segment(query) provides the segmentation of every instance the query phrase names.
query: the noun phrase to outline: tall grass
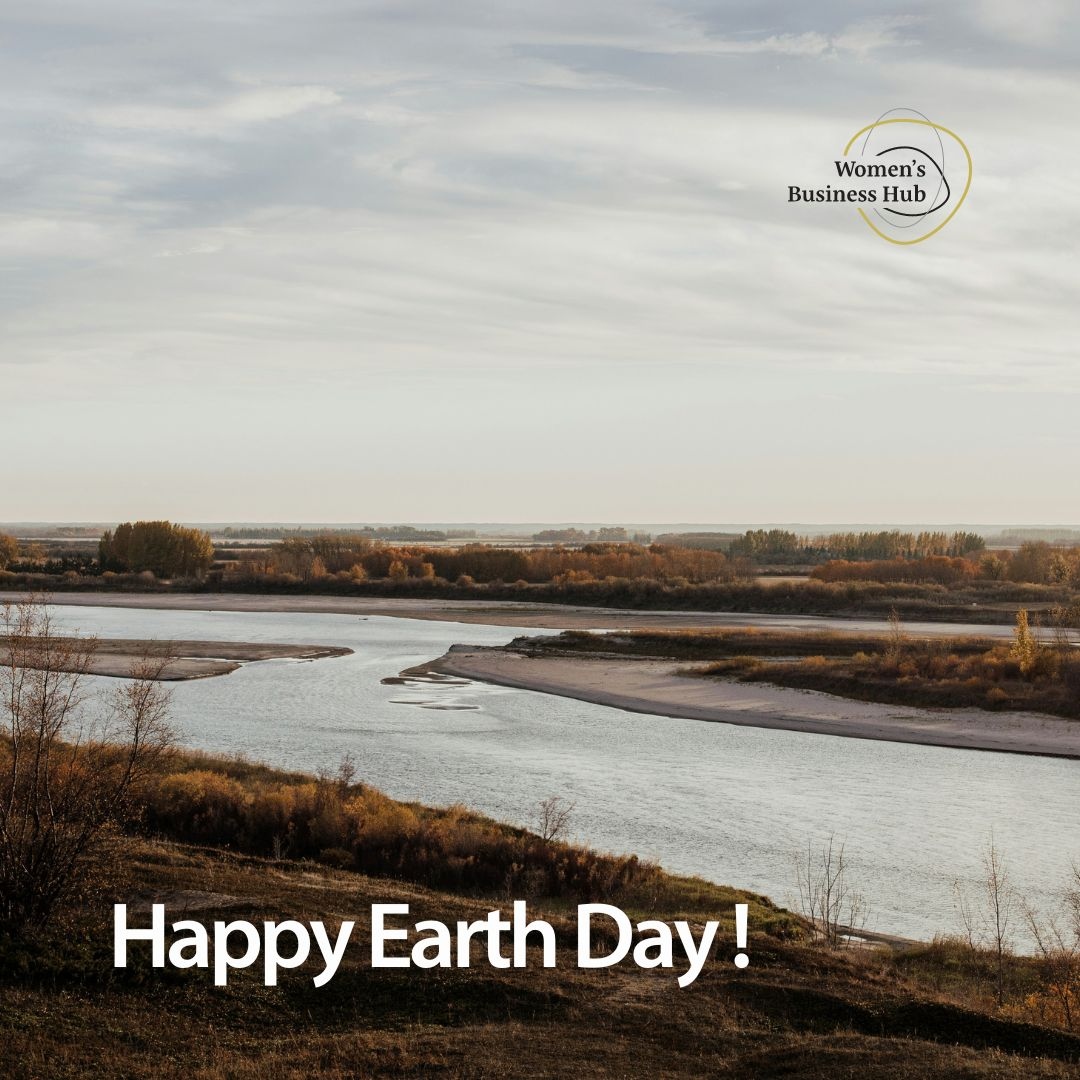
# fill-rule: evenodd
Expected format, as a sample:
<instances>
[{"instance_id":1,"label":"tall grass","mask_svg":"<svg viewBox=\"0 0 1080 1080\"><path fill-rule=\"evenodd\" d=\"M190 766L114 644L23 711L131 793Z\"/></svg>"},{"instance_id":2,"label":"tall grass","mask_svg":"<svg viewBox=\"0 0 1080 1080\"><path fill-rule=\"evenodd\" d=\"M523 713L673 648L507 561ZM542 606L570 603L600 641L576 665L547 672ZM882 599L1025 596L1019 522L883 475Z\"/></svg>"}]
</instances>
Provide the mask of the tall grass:
<instances>
[{"instance_id":1,"label":"tall grass","mask_svg":"<svg viewBox=\"0 0 1080 1080\"><path fill-rule=\"evenodd\" d=\"M396 801L371 787L334 778L281 773L249 763L192 754L178 756L144 793L141 829L151 834L263 856L313 859L338 868L403 879L464 894L559 898L572 902L618 901L630 905L685 896L686 883L633 856L602 854L580 845L548 840L528 830L499 823L456 805L442 810Z\"/></svg>"}]
</instances>

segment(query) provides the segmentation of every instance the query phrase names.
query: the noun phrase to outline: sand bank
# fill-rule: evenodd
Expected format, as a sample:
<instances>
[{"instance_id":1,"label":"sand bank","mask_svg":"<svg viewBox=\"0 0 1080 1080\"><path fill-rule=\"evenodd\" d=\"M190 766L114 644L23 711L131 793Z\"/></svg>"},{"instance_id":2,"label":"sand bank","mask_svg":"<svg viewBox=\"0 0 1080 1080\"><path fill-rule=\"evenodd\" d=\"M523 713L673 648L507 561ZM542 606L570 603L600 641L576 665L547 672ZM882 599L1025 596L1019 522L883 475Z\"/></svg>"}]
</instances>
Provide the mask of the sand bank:
<instances>
[{"instance_id":1,"label":"sand bank","mask_svg":"<svg viewBox=\"0 0 1080 1080\"><path fill-rule=\"evenodd\" d=\"M160 681L183 681L229 674L244 664L276 659L306 661L351 654L352 650L345 648L278 644L180 640L98 639L87 670L91 674L112 677L130 677L133 671L149 662L151 668L165 659L167 663L155 676Z\"/></svg>"},{"instance_id":2,"label":"sand bank","mask_svg":"<svg viewBox=\"0 0 1080 1080\"><path fill-rule=\"evenodd\" d=\"M948 747L1080 758L1080 722L1020 712L989 712L973 709L926 709L853 701L818 692L681 675L685 662L624 659L530 656L508 650L456 645L445 656L425 667L434 672L559 695L642 713L848 737Z\"/></svg>"}]
</instances>

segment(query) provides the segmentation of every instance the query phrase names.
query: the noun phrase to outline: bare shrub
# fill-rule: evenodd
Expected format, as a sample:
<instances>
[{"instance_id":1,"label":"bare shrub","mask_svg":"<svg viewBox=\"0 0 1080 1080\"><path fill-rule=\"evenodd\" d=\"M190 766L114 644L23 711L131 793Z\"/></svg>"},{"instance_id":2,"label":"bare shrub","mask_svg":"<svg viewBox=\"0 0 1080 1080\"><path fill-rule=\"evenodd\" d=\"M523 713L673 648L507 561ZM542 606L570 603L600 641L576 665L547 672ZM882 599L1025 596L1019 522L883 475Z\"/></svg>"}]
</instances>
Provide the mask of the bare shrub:
<instances>
[{"instance_id":1,"label":"bare shrub","mask_svg":"<svg viewBox=\"0 0 1080 1080\"><path fill-rule=\"evenodd\" d=\"M539 804L538 823L537 832L545 842L552 842L565 839L565 834L570 822L576 803L567 801L559 796L552 796L542 800Z\"/></svg>"},{"instance_id":2,"label":"bare shrub","mask_svg":"<svg viewBox=\"0 0 1080 1080\"><path fill-rule=\"evenodd\" d=\"M62 905L90 891L108 872L108 841L134 812L133 799L142 781L173 740L167 720L168 695L155 680L166 661L146 661L106 698L89 707L86 679L95 645L92 640L75 640L55 635L47 605L37 597L21 603L4 605L0 618L0 860L0 924L13 928L47 923Z\"/></svg>"},{"instance_id":3,"label":"bare shrub","mask_svg":"<svg viewBox=\"0 0 1080 1080\"><path fill-rule=\"evenodd\" d=\"M1007 865L991 833L982 856L982 877L974 891L967 889L958 881L954 883L955 901L969 948L974 955L983 949L989 949L994 957L995 995L999 1007L1004 1002L1004 982L1006 962L1012 954L1012 926L1017 898L1011 883Z\"/></svg>"},{"instance_id":4,"label":"bare shrub","mask_svg":"<svg viewBox=\"0 0 1080 1080\"><path fill-rule=\"evenodd\" d=\"M1041 1020L1059 1024L1071 1030L1080 1025L1080 867L1074 864L1071 881L1055 910L1040 911L1027 902L1023 906L1023 912L1028 928L1035 943L1040 965L1042 988L1040 992L1030 996L1025 1003L1029 1011L1037 1011Z\"/></svg>"},{"instance_id":5,"label":"bare shrub","mask_svg":"<svg viewBox=\"0 0 1080 1080\"><path fill-rule=\"evenodd\" d=\"M817 926L829 946L838 946L849 931L858 931L864 927L869 915L869 906L863 894L852 885L849 864L843 843L837 843L833 834L817 848L812 840L807 841L805 856L801 853L794 856L799 905L802 914Z\"/></svg>"}]
</instances>

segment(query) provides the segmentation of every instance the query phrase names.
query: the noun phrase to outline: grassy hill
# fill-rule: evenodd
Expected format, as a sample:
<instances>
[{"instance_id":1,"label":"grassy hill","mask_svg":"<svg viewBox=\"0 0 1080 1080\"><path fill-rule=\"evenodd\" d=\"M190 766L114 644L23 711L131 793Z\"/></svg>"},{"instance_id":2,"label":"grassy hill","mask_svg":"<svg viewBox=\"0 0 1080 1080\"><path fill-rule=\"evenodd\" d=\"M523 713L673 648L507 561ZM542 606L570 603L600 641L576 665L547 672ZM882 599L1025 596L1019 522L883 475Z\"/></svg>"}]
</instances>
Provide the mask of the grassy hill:
<instances>
[{"instance_id":1,"label":"grassy hill","mask_svg":"<svg viewBox=\"0 0 1080 1080\"><path fill-rule=\"evenodd\" d=\"M122 839L115 858L124 869L99 907L84 910L43 936L0 944L0 1065L15 1080L44 1077L471 1077L626 1077L957 1078L1063 1078L1077 1075L1080 1036L1036 1023L1017 1007L996 1008L990 992L989 961L956 945L936 944L902 950L824 949L801 921L759 897L657 870L614 901L637 918L724 920L715 954L693 986L680 991L670 970L644 971L631 964L587 972L574 967L574 897L530 895L530 914L551 921L560 940L559 967L498 970L485 963L478 946L470 969L370 969L368 962L370 904L406 902L414 919L477 919L521 893L479 888L435 889L395 876L338 869L313 860L270 858L145 836ZM358 924L341 970L322 990L310 982L322 964L316 959L266 988L259 967L231 974L229 986L216 989L207 970L154 970L146 946L132 946L132 967L114 971L109 903L118 899L131 905L132 921L153 902L166 903L168 919L323 919L331 926L348 917ZM750 903L750 967L740 971L728 962L734 940L731 921L734 902ZM1025 1002L1038 988L1033 961L1014 960L1008 971L1008 1002ZM268 784L269 770L219 763L221 769ZM486 826L520 838L523 832L489 822ZM192 762L204 777L212 763L201 757ZM285 785L301 779L278 774Z\"/></svg>"}]
</instances>

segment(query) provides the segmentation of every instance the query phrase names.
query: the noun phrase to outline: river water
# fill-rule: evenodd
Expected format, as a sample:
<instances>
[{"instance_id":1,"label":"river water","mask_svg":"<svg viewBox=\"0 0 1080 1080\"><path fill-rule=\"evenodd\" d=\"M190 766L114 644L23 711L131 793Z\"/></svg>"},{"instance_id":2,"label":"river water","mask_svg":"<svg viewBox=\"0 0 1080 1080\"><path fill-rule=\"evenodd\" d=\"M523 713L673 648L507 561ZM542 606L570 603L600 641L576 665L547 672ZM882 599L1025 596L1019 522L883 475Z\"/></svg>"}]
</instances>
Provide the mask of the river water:
<instances>
[{"instance_id":1,"label":"river water","mask_svg":"<svg viewBox=\"0 0 1080 1080\"><path fill-rule=\"evenodd\" d=\"M333 768L347 752L359 763L359 778L398 798L438 805L460 803L516 825L534 825L538 800L554 794L575 801L574 837L600 849L655 859L668 869L754 890L785 904L794 900L793 852L832 835L845 842L855 883L870 900L869 929L921 938L959 930L953 899L956 879L973 887L980 877L980 859L991 830L1019 893L1032 903L1045 903L1065 884L1072 860L1080 859L1080 762L832 737L643 715L539 693L474 683L462 686L386 685L381 679L442 654L452 643L499 644L529 630L355 615L138 610L118 608L56 607L59 627L107 637L200 639L337 645L356 650L353 656L311 662L273 661L248 665L228 676L174 684L172 714L187 747L238 754L290 769Z\"/></svg>"}]
</instances>

